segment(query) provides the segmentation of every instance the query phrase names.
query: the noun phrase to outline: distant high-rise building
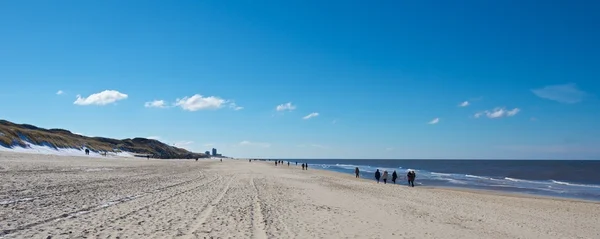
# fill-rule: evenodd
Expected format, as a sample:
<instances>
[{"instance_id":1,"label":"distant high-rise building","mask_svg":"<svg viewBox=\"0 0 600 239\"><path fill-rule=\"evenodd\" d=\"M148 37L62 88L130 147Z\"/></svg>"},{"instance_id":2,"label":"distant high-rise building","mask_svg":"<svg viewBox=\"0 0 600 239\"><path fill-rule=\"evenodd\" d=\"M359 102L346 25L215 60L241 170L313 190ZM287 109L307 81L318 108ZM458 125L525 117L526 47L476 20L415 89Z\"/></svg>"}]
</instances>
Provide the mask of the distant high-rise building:
<instances>
[{"instance_id":1,"label":"distant high-rise building","mask_svg":"<svg viewBox=\"0 0 600 239\"><path fill-rule=\"evenodd\" d=\"M217 155L217 149L216 148L212 148L212 155L215 156Z\"/></svg>"}]
</instances>

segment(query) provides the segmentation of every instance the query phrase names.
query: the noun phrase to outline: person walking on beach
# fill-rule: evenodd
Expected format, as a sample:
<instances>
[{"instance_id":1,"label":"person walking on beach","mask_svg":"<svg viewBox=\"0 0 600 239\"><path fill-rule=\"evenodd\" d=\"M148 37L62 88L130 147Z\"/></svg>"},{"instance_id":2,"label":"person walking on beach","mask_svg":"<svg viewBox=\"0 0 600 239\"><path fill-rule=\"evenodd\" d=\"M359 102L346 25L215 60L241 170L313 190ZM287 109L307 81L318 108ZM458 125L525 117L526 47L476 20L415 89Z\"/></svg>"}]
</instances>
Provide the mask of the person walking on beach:
<instances>
[{"instance_id":1,"label":"person walking on beach","mask_svg":"<svg viewBox=\"0 0 600 239\"><path fill-rule=\"evenodd\" d=\"M304 170L304 163L301 164L302 170Z\"/></svg>"},{"instance_id":2,"label":"person walking on beach","mask_svg":"<svg viewBox=\"0 0 600 239\"><path fill-rule=\"evenodd\" d=\"M382 179L385 185L386 184L387 184L388 173L385 169L383 173Z\"/></svg>"},{"instance_id":3,"label":"person walking on beach","mask_svg":"<svg viewBox=\"0 0 600 239\"><path fill-rule=\"evenodd\" d=\"M288 160L287 164L289 168L290 165L290 162Z\"/></svg>"},{"instance_id":4,"label":"person walking on beach","mask_svg":"<svg viewBox=\"0 0 600 239\"><path fill-rule=\"evenodd\" d=\"M416 177L416 172L415 174L414 170L410 170L407 175L409 186L414 187L414 181Z\"/></svg>"},{"instance_id":5,"label":"person walking on beach","mask_svg":"<svg viewBox=\"0 0 600 239\"><path fill-rule=\"evenodd\" d=\"M392 174L392 181L395 185L396 184L396 180L398 177L398 176L395 170L394 170Z\"/></svg>"},{"instance_id":6,"label":"person walking on beach","mask_svg":"<svg viewBox=\"0 0 600 239\"><path fill-rule=\"evenodd\" d=\"M375 177L377 181L378 184L380 182L381 172L380 174L379 169L377 169L375 173Z\"/></svg>"},{"instance_id":7,"label":"person walking on beach","mask_svg":"<svg viewBox=\"0 0 600 239\"><path fill-rule=\"evenodd\" d=\"M358 167L356 167L355 170L355 174L356 176L354 177L359 178L360 176L360 171Z\"/></svg>"},{"instance_id":8,"label":"person walking on beach","mask_svg":"<svg viewBox=\"0 0 600 239\"><path fill-rule=\"evenodd\" d=\"M275 166L277 166L277 161L275 161Z\"/></svg>"},{"instance_id":9,"label":"person walking on beach","mask_svg":"<svg viewBox=\"0 0 600 239\"><path fill-rule=\"evenodd\" d=\"M305 166L305 170L308 170L308 164L306 162Z\"/></svg>"}]
</instances>

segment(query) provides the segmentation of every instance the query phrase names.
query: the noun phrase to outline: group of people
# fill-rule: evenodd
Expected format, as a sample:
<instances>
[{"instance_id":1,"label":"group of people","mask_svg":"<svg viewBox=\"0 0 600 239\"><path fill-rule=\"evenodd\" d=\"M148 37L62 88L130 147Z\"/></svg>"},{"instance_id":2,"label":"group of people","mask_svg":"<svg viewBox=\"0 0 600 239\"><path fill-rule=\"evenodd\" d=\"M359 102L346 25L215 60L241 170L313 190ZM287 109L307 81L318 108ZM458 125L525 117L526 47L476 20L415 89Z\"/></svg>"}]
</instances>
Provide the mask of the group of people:
<instances>
[{"instance_id":1,"label":"group of people","mask_svg":"<svg viewBox=\"0 0 600 239\"><path fill-rule=\"evenodd\" d=\"M387 184L388 174L388 173L385 169L382 175L378 168L375 173L375 178L378 184L381 180L385 184ZM406 176L407 181L409 186L414 187L414 181L416 177L416 174L414 170L409 170ZM392 182L395 184L397 179L398 179L398 175L396 171L394 170L391 177ZM356 178L360 178L360 170L357 166L355 169L355 176Z\"/></svg>"},{"instance_id":2,"label":"group of people","mask_svg":"<svg viewBox=\"0 0 600 239\"><path fill-rule=\"evenodd\" d=\"M275 166L282 165L284 164L284 161L280 160L275 160ZM303 163L301 164L302 170L308 170L308 165L307 163ZM290 166L290 162L288 161L287 160L287 164L288 168ZM295 162L296 167L298 164L298 162ZM251 163L251 160L250 161Z\"/></svg>"},{"instance_id":3,"label":"group of people","mask_svg":"<svg viewBox=\"0 0 600 239\"><path fill-rule=\"evenodd\" d=\"M378 184L381 180L385 184L387 184L387 181L389 176L387 171L385 170L384 169L383 174L377 169L375 173L375 178ZM416 176L416 174L414 170L409 170L407 173L406 177L409 186L414 187L414 183ZM398 173L394 170L391 176L391 180L395 185L398 178ZM357 166L355 169L355 176L356 178L360 178L360 170ZM302 170L308 170L308 165L307 163L303 163L301 164ZM276 160L275 162L275 166L281 165L285 162L281 160ZM290 162L288 160L287 164L289 168ZM296 166L298 165L298 162L295 162ZM250 162L253 160L249 160Z\"/></svg>"},{"instance_id":4,"label":"group of people","mask_svg":"<svg viewBox=\"0 0 600 239\"><path fill-rule=\"evenodd\" d=\"M276 160L278 161L275 161L275 166L277 166L279 164L280 165L284 164L284 161L280 160ZM290 162L288 160L287 164L289 168L290 165Z\"/></svg>"}]
</instances>

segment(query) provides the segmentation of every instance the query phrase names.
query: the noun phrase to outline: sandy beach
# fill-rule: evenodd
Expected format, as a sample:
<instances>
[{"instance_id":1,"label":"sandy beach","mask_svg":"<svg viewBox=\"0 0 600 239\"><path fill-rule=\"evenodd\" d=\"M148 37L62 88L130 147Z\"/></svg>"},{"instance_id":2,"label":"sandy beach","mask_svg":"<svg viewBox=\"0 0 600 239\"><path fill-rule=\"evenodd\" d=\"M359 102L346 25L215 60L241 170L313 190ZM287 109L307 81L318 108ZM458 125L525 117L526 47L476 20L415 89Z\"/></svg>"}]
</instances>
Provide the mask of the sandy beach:
<instances>
[{"instance_id":1,"label":"sandy beach","mask_svg":"<svg viewBox=\"0 0 600 239\"><path fill-rule=\"evenodd\" d=\"M95 158L24 154L0 152L0 237L5 238L600 238L600 204L591 202L444 189L377 184L370 180L357 179L349 175L311 169L304 171L298 166L276 166L267 162L240 160L201 160L197 162L189 160L151 160L132 158Z\"/></svg>"}]
</instances>

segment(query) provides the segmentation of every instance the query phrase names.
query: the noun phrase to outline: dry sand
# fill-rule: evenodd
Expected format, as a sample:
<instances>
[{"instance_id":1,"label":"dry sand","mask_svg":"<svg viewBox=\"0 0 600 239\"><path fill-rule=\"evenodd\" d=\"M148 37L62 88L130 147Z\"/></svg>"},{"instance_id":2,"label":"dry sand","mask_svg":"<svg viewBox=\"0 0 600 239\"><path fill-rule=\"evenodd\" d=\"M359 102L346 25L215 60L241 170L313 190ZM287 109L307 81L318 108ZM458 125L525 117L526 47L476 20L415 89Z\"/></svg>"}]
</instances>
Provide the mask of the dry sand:
<instances>
[{"instance_id":1,"label":"dry sand","mask_svg":"<svg viewBox=\"0 0 600 239\"><path fill-rule=\"evenodd\" d=\"M503 195L486 193L377 184L370 180L357 180L353 176L311 169L304 171L295 166L275 166L271 163L242 160L208 160L202 161L176 160L108 159L22 154L0 152L0 238L116 238L479 238L600 238L600 204L580 201Z\"/></svg>"}]
</instances>

